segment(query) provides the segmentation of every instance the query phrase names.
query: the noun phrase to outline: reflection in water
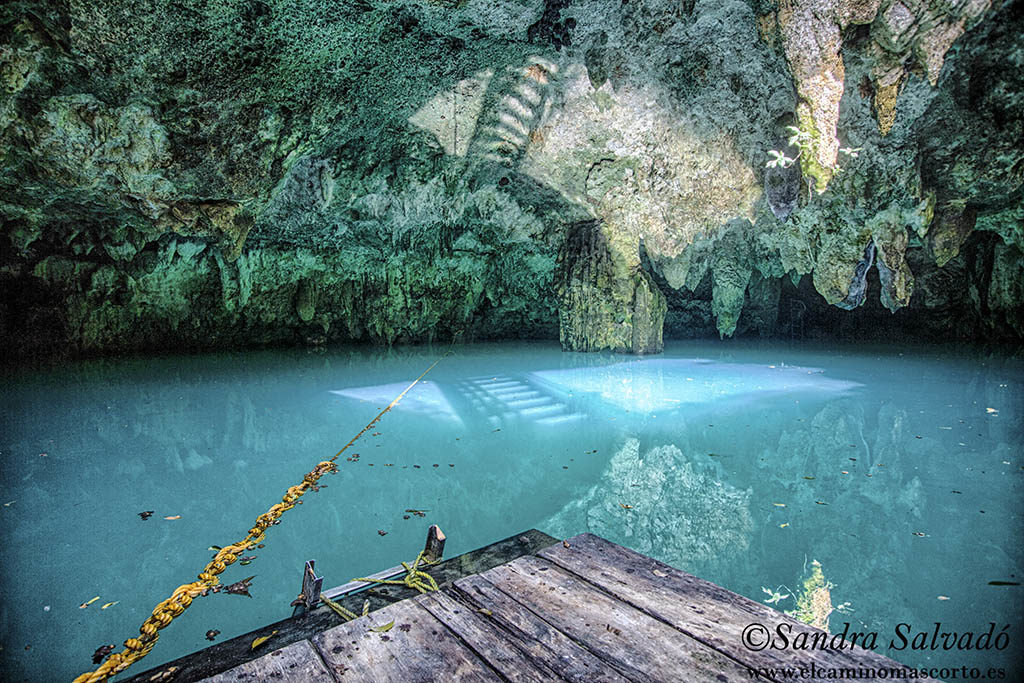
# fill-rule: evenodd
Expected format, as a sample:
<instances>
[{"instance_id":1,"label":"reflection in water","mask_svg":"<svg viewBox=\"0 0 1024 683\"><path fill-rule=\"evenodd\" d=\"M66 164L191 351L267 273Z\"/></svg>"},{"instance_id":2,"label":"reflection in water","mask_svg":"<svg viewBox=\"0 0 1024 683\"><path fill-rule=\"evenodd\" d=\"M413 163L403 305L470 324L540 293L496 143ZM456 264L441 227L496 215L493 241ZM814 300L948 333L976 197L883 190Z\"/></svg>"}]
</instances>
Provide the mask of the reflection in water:
<instances>
[{"instance_id":1,"label":"reflection in water","mask_svg":"<svg viewBox=\"0 0 1024 683\"><path fill-rule=\"evenodd\" d=\"M791 594L819 560L836 605L849 602L852 612L832 616L831 624L891 633L896 623L980 630L991 622L1019 624L1020 588L989 586L988 581L1019 581L1023 571L1021 505L1024 484L1024 376L1019 360L939 351L921 355L729 345L678 345L657 358L561 353L554 345L504 344L460 346L349 451L338 475L283 518L252 565L228 570L229 583L256 573L251 601L217 594L198 601L166 632L145 665L151 666L207 645L203 633L214 627L228 638L289 615L304 560L313 558L333 585L412 558L431 522L444 528L452 555L534 527L565 537L589 529L761 601L764 587ZM125 639L173 588L190 578L211 556L205 548L234 540L312 466L333 454L442 353L419 346L398 351L274 352L80 363L58 371L25 373L8 383L0 400L0 505L0 545L0 667L12 681L46 670L53 680L80 674L98 644ZM1023 635L1004 653L889 652L911 664L1009 665L1019 658ZM96 595L119 604L104 611L77 606ZM427 511L427 518L402 519L407 507ZM57 658L42 645L62 642ZM792 596L772 606L795 609Z\"/></svg>"},{"instance_id":2,"label":"reflection in water","mask_svg":"<svg viewBox=\"0 0 1024 683\"><path fill-rule=\"evenodd\" d=\"M640 439L631 438L611 459L600 481L582 496L574 500L542 526L556 536L566 537L585 529L606 538L613 537L623 544L645 554L656 556L673 565L704 576L714 567L718 573L747 549L753 525L749 509L751 490L739 490L724 481L726 477L719 463L704 459L700 462L691 461L675 444L655 447L640 453Z\"/></svg>"},{"instance_id":3,"label":"reflection in water","mask_svg":"<svg viewBox=\"0 0 1024 683\"><path fill-rule=\"evenodd\" d=\"M820 397L845 393L861 385L855 382L825 378L821 369L795 366L729 363L704 359L682 359L655 358L630 360L599 368L544 370L531 373L530 377L574 394L591 395L617 408L647 413L699 405L710 405L731 400L737 403L749 403L781 394L804 392Z\"/></svg>"},{"instance_id":4,"label":"reflection in water","mask_svg":"<svg viewBox=\"0 0 1024 683\"><path fill-rule=\"evenodd\" d=\"M458 414L446 398L443 390L435 383L425 379L417 384L415 393L407 395L394 409L398 411L413 413L435 420L450 422L459 427L464 426ZM370 402L376 405L387 405L397 396L409 386L410 382L399 382L383 385L337 390L330 390L331 394L355 399L362 403Z\"/></svg>"}]
</instances>

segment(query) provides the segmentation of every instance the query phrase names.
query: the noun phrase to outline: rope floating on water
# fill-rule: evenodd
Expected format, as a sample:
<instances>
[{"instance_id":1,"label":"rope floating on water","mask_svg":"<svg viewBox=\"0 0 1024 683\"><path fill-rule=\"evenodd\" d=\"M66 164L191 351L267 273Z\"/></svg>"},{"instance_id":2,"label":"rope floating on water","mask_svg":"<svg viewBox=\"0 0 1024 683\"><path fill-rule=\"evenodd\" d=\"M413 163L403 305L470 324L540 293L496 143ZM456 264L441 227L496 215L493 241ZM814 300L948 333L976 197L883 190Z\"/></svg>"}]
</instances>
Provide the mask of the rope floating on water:
<instances>
[{"instance_id":1,"label":"rope floating on water","mask_svg":"<svg viewBox=\"0 0 1024 683\"><path fill-rule=\"evenodd\" d=\"M147 655L154 647L159 637L159 631L171 624L174 619L183 614L195 598L207 595L220 582L218 575L237 560L242 553L253 548L265 539L265 534L269 527L278 524L282 515L294 507L299 499L325 474L337 472L336 460L364 434L368 431L443 359L452 354L452 348L436 360L331 458L320 463L304 476L302 483L288 488L280 503L275 504L265 513L259 516L245 538L222 548L197 576L198 580L179 586L170 596L155 607L151 616L146 619L140 627L140 635L124 641L125 651L111 654L97 669L77 676L73 683L100 683L123 671ZM436 584L430 576L416 569L422 557L422 552L411 568L403 562L409 574L406 578L415 582L406 584L425 593L421 585L437 589Z\"/></svg>"}]
</instances>

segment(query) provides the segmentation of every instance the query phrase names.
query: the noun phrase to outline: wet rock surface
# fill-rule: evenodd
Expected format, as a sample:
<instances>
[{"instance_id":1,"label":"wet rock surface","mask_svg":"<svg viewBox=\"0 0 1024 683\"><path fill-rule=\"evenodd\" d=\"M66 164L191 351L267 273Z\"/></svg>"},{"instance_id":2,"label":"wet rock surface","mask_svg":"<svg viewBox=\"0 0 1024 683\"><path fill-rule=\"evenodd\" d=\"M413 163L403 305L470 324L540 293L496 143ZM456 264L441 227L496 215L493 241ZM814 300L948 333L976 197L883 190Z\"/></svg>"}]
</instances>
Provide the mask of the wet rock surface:
<instances>
[{"instance_id":1,"label":"wet rock surface","mask_svg":"<svg viewBox=\"0 0 1024 683\"><path fill-rule=\"evenodd\" d=\"M461 338L561 338L565 349L657 352L663 336L800 335L810 328L839 335L893 337L1019 338L1023 333L1024 144L1024 15L1018 3L972 0L938 5L900 0L550 2L270 3L225 6L186 2L125 12L118 1L44 3L22 0L0 8L0 328L10 357L360 340L383 344ZM597 226L605 248L583 252L570 243L580 224ZM786 168L766 168L772 149L795 160Z\"/></svg>"}]
</instances>

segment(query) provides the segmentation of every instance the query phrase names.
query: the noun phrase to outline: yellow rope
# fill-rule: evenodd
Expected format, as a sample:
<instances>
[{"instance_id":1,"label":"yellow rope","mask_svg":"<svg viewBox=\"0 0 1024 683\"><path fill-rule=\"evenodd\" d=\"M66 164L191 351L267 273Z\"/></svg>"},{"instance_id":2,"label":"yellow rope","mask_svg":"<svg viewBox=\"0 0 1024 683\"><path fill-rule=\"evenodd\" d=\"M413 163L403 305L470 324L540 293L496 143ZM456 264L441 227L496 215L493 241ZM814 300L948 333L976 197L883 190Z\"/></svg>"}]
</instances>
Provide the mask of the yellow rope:
<instances>
[{"instance_id":1,"label":"yellow rope","mask_svg":"<svg viewBox=\"0 0 1024 683\"><path fill-rule=\"evenodd\" d=\"M356 578L352 580L370 583L393 585L399 585L418 590L421 593L438 590L438 586L433 577L418 568L421 563L428 564L436 564L437 560L431 561L424 558L425 550L420 552L416 559L411 566L406 562L401 563L408 573L402 580L390 580L367 578Z\"/></svg>"},{"instance_id":2,"label":"yellow rope","mask_svg":"<svg viewBox=\"0 0 1024 683\"><path fill-rule=\"evenodd\" d=\"M264 540L266 530L278 522L283 513L295 507L296 502L326 473L337 471L336 460L365 433L369 430L409 392L413 387L443 359L453 352L450 348L446 354L434 362L337 453L331 459L319 463L312 471L305 475L301 484L288 488L280 503L275 504L265 513L259 516L245 538L240 541L222 548L197 576L198 580L178 587L170 596L155 607L151 616L146 619L139 629L141 636L124 641L125 650L112 654L94 671L84 673L74 679L74 683L100 683L121 672L148 654L154 647L159 637L159 630L165 628L188 608L196 597L204 596L219 583L218 575L237 560L240 554L251 549Z\"/></svg>"}]
</instances>

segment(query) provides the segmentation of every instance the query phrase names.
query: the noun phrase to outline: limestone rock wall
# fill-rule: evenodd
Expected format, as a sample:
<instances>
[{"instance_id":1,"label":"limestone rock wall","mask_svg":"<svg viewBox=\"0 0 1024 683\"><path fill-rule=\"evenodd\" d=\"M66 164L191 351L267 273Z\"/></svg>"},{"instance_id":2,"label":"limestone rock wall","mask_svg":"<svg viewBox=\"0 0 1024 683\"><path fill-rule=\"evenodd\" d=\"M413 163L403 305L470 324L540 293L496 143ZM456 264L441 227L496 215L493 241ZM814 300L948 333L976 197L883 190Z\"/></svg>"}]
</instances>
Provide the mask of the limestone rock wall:
<instances>
[{"instance_id":1,"label":"limestone rock wall","mask_svg":"<svg viewBox=\"0 0 1024 683\"><path fill-rule=\"evenodd\" d=\"M913 0L616 0L283 1L15 0L0 8L0 326L9 355L106 352L161 347L219 347L258 344L560 336L566 349L657 352L664 329L676 336L755 334L906 334L1020 338L1024 331L1021 291L1024 165L1024 18L1019 3L991 0L926 3ZM795 161L767 169L772 149Z\"/></svg>"}]
</instances>

